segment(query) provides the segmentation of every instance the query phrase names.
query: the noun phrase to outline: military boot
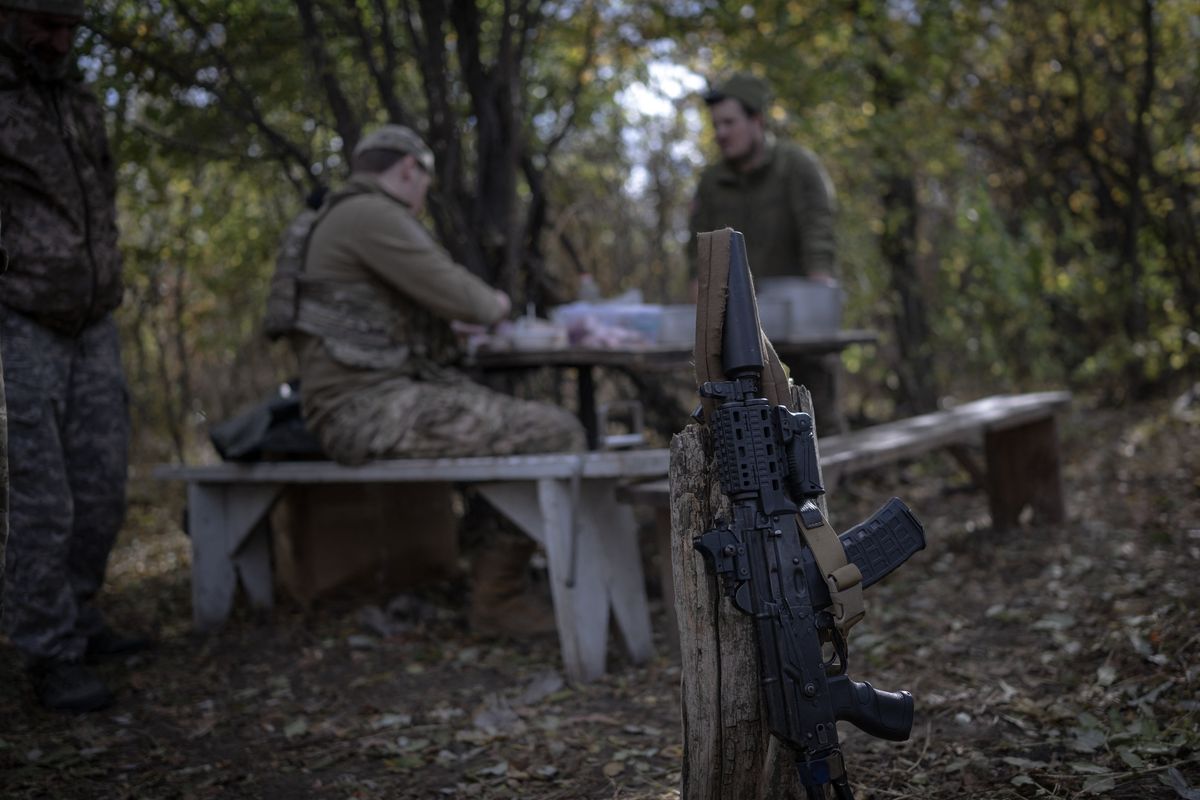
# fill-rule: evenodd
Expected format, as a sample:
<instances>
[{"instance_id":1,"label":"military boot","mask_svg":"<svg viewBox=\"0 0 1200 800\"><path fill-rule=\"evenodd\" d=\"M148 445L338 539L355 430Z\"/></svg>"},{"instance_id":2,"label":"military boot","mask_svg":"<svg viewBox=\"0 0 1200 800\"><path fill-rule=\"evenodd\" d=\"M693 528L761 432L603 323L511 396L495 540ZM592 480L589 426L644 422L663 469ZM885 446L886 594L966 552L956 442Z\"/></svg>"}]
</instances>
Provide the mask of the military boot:
<instances>
[{"instance_id":1,"label":"military boot","mask_svg":"<svg viewBox=\"0 0 1200 800\"><path fill-rule=\"evenodd\" d=\"M121 633L106 625L96 633L88 637L85 654L87 660L92 661L108 657L130 656L148 649L152 646L152 641L147 637L136 634Z\"/></svg>"},{"instance_id":2,"label":"military boot","mask_svg":"<svg viewBox=\"0 0 1200 800\"><path fill-rule=\"evenodd\" d=\"M75 712L85 712L101 710L111 705L115 698L103 681L88 667L78 661L45 661L32 666L29 671L36 695L42 706L48 709Z\"/></svg>"},{"instance_id":3,"label":"military boot","mask_svg":"<svg viewBox=\"0 0 1200 800\"><path fill-rule=\"evenodd\" d=\"M472 605L469 615L469 622L473 631L481 635L519 637L547 634L556 631L553 609L545 597L533 591L529 561L536 549L536 544L523 536L500 534L481 544L474 557L472 567Z\"/></svg>"}]
</instances>

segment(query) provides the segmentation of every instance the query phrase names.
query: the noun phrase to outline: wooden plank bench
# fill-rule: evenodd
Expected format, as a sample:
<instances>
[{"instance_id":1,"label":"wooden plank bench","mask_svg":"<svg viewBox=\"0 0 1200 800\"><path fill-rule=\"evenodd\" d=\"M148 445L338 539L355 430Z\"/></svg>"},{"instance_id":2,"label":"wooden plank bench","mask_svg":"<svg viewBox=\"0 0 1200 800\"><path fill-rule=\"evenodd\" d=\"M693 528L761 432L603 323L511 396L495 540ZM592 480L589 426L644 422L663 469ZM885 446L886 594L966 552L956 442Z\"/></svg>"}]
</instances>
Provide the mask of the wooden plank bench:
<instances>
[{"instance_id":1,"label":"wooden plank bench","mask_svg":"<svg viewBox=\"0 0 1200 800\"><path fill-rule=\"evenodd\" d=\"M831 492L841 480L850 475L939 449L983 444L985 468L973 470L986 488L994 529L1001 530L1015 526L1025 507L1031 507L1035 517L1050 524L1062 521L1065 514L1055 416L1071 402L1069 391L993 396L943 410L819 439L819 456L825 488ZM654 507L657 517L655 525L660 565L660 578L674 635L673 580L670 555L670 487L666 477L620 487L618 498L626 502Z\"/></svg>"},{"instance_id":2,"label":"wooden plank bench","mask_svg":"<svg viewBox=\"0 0 1200 800\"><path fill-rule=\"evenodd\" d=\"M639 663L651 657L654 649L633 511L615 499L619 482L667 476L669 453L663 449L495 457L389 460L352 467L321 461L230 463L203 466L163 465L154 470L154 478L187 483L189 533L192 541L192 592L194 625L201 630L215 629L229 617L239 582L253 606L265 610L273 604L270 543L265 517L286 486L333 483L396 483L451 482L473 484L488 501L546 549L553 602L565 671L570 679L583 683L604 674L610 615L615 620L632 660Z\"/></svg>"}]
</instances>

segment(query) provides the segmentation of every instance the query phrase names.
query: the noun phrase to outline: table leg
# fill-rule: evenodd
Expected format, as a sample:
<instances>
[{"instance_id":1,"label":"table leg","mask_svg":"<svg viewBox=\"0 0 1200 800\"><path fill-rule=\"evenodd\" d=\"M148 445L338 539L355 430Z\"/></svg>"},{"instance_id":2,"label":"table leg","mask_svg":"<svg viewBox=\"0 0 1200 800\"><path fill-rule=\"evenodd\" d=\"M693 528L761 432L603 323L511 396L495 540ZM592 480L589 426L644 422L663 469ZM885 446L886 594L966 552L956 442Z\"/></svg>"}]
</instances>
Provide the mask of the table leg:
<instances>
[{"instance_id":1,"label":"table leg","mask_svg":"<svg viewBox=\"0 0 1200 800\"><path fill-rule=\"evenodd\" d=\"M261 523L281 488L275 485L233 486L193 483L188 487L188 526L192 547L192 593L194 626L201 631L214 630L227 620L232 610L239 574L247 588L247 592L256 606L270 606L271 581L268 542Z\"/></svg>"},{"instance_id":2,"label":"table leg","mask_svg":"<svg viewBox=\"0 0 1200 800\"><path fill-rule=\"evenodd\" d=\"M535 482L528 482L509 482L480 484L476 487L488 502L539 544L545 546L545 521L539 508Z\"/></svg>"},{"instance_id":3,"label":"table leg","mask_svg":"<svg viewBox=\"0 0 1200 800\"><path fill-rule=\"evenodd\" d=\"M616 501L616 480L591 480L584 482L581 488L577 513L578 524L582 526L580 541L592 541L597 551L596 559L604 571L604 582L615 619L630 657L634 663L642 663L653 657L653 636L635 517L631 507Z\"/></svg>"},{"instance_id":4,"label":"table leg","mask_svg":"<svg viewBox=\"0 0 1200 800\"><path fill-rule=\"evenodd\" d=\"M600 677L605 673L609 620L614 617L632 661L639 664L653 656L652 632L633 512L615 501L616 481L587 479L573 492L570 480L544 479L535 483L517 482L483 484L478 487L487 500L546 548L553 602L564 668L569 680L584 683Z\"/></svg>"},{"instance_id":5,"label":"table leg","mask_svg":"<svg viewBox=\"0 0 1200 800\"><path fill-rule=\"evenodd\" d=\"M585 428L587 447L590 451L598 448L600 433L597 428L597 422L595 398L595 380L591 366L582 365L577 368L578 415Z\"/></svg>"},{"instance_id":6,"label":"table leg","mask_svg":"<svg viewBox=\"0 0 1200 800\"><path fill-rule=\"evenodd\" d=\"M603 570L597 560L597 548L591 531L573 506L569 481L545 479L538 481L538 502L544 521L549 575L564 667L568 678L574 682L588 682L601 677L605 671L610 603ZM572 521L579 529L572 532Z\"/></svg>"},{"instance_id":7,"label":"table leg","mask_svg":"<svg viewBox=\"0 0 1200 800\"><path fill-rule=\"evenodd\" d=\"M1031 506L1037 521L1052 524L1059 524L1066 518L1055 417L1050 417L1013 427L989 431L984 435L989 503L994 529L1003 530L1016 527L1026 504Z\"/></svg>"},{"instance_id":8,"label":"table leg","mask_svg":"<svg viewBox=\"0 0 1200 800\"><path fill-rule=\"evenodd\" d=\"M273 607L274 593L271 559L270 525L265 512L271 507L269 502L261 520L254 525L249 534L232 557L241 584L252 607L261 611L268 611Z\"/></svg>"}]
</instances>

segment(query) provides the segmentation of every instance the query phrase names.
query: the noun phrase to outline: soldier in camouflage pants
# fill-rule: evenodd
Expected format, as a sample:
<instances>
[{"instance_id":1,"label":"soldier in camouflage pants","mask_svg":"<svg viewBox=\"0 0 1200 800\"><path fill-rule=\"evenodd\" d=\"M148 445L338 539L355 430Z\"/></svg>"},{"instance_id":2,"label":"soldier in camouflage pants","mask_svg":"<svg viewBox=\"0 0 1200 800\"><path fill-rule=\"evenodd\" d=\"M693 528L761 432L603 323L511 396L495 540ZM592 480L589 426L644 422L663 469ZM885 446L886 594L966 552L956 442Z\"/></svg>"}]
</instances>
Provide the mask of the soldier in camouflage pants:
<instances>
[{"instance_id":1,"label":"soldier in camouflage pants","mask_svg":"<svg viewBox=\"0 0 1200 800\"><path fill-rule=\"evenodd\" d=\"M582 449L581 427L577 419L565 409L541 402L523 400L496 392L449 371L437 380L416 381L397 377L373 388L360 391L341 408L333 411L318 431L323 450L343 463L360 463L374 457L455 457L565 451Z\"/></svg>"},{"instance_id":2,"label":"soldier in camouflage pants","mask_svg":"<svg viewBox=\"0 0 1200 800\"><path fill-rule=\"evenodd\" d=\"M578 450L584 447L583 427L571 413L550 404L518 399L479 386L455 367L461 356L450 322L490 325L505 318L512 307L509 298L467 270L438 245L418 218L434 171L433 154L412 130L390 124L365 136L354 149L352 178L328 198L307 238L300 265L280 271L298 275L293 301L286 292L275 293L288 281L273 281L268 320L294 309L294 335L306 421L330 456L349 465L386 457L456 457ZM553 630L551 609L525 592L529 558L536 545L489 514L486 537L478 528L464 531L464 544L481 543L472 555L472 627L483 632L518 635Z\"/></svg>"},{"instance_id":3,"label":"soldier in camouflage pants","mask_svg":"<svg viewBox=\"0 0 1200 800\"><path fill-rule=\"evenodd\" d=\"M112 313L122 298L121 256L117 246L115 172L99 104L82 83L70 52L83 11L83 0L0 0L0 209L10 264L0 278L0 339L8 418L9 516L3 625L11 643L24 655L38 700L50 709L89 711L111 704L114 696L83 658L117 654L144 646L145 640L120 636L106 626L91 601L103 582L107 558L123 519L129 423L117 332Z\"/></svg>"}]
</instances>

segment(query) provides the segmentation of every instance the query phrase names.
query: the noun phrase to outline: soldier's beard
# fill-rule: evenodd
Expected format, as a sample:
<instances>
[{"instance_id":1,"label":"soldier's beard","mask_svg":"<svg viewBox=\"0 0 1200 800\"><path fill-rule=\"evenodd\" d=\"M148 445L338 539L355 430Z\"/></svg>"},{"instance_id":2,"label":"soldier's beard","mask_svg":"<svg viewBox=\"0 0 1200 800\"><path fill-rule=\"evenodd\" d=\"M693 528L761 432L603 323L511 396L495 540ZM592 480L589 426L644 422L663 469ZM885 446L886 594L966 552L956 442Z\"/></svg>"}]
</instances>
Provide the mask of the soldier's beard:
<instances>
[{"instance_id":1,"label":"soldier's beard","mask_svg":"<svg viewBox=\"0 0 1200 800\"><path fill-rule=\"evenodd\" d=\"M67 78L70 73L71 63L70 55L60 56L48 47L32 47L25 42L18 19L11 17L3 23L0 37L5 49L17 54L31 72L41 81L47 83L61 82Z\"/></svg>"}]
</instances>

